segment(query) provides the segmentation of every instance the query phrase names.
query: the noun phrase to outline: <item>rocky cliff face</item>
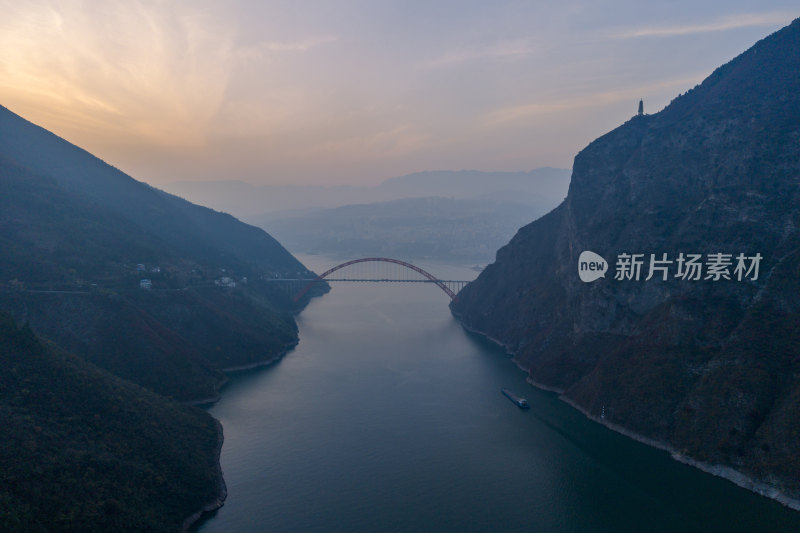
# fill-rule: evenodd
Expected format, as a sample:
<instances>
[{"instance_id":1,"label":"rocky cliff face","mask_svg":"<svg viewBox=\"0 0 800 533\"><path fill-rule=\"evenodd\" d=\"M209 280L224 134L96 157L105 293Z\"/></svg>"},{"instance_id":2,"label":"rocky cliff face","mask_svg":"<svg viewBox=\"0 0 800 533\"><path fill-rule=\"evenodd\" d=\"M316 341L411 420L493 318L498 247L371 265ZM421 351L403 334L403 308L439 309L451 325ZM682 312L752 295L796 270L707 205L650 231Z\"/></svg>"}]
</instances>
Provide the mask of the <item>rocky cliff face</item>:
<instances>
[{"instance_id":1,"label":"rocky cliff face","mask_svg":"<svg viewBox=\"0 0 800 533\"><path fill-rule=\"evenodd\" d=\"M655 115L637 116L590 144L576 156L568 197L557 209L520 230L476 281L465 288L451 308L464 324L505 344L535 383L563 392L564 397L595 417L604 409L606 421L662 443L697 461L732 467L790 496L800 495L800 241L800 18L715 71L710 77ZM583 283L578 274L578 256L587 249L597 253L609 263L606 277ZM700 254L701 279L678 278L680 254ZM615 274L625 254L643 254L639 280ZM733 254L723 269L731 279L714 280L713 254ZM738 254L743 254L747 268L760 253L759 273L736 270ZM651 254L655 260L667 258L666 272L655 269L649 281Z\"/></svg>"}]
</instances>

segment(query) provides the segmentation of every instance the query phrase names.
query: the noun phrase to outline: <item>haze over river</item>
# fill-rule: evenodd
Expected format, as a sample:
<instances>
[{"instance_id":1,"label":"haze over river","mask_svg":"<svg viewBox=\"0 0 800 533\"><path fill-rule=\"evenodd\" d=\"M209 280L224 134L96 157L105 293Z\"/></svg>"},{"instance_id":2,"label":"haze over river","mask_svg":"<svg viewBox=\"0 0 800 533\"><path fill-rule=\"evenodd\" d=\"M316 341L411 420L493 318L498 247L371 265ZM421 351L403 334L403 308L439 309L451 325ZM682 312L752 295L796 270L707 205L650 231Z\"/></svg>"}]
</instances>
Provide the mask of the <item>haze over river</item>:
<instances>
[{"instance_id":1,"label":"haze over river","mask_svg":"<svg viewBox=\"0 0 800 533\"><path fill-rule=\"evenodd\" d=\"M569 532L800 531L800 513L670 459L668 453L650 448L595 424L551 394L528 386L525 376L501 350L465 332L448 310L449 297L431 283L334 283L330 293L313 301L298 317L300 344L276 365L234 374L210 412L223 423L225 438L221 461L229 493L225 506L199 528L204 533L266 531L498 531ZM416 262L441 279L473 279L477 273L467 268ZM320 273L337 262L320 256L299 256L308 267ZM523 412L502 395L502 386L528 398L532 409Z\"/></svg>"}]
</instances>

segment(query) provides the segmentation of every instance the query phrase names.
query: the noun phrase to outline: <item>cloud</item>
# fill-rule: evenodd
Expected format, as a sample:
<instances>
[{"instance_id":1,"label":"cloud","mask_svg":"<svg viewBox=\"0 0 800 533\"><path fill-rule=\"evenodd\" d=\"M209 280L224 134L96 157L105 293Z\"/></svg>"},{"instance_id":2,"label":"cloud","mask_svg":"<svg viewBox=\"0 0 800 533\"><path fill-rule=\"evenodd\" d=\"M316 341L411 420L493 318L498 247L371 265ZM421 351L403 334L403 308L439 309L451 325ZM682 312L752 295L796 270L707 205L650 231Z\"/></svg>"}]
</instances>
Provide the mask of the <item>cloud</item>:
<instances>
[{"instance_id":1,"label":"cloud","mask_svg":"<svg viewBox=\"0 0 800 533\"><path fill-rule=\"evenodd\" d=\"M136 138L150 144L166 146L202 144L206 126L221 105L230 73L229 59L232 55L233 32L208 11L163 2L104 2L88 10L84 2L68 1L58 2L33 1L4 6L5 15L0 24L0 97L18 112L35 121L45 117L47 127L66 133L76 133L79 141L92 137L109 141Z\"/></svg>"},{"instance_id":2,"label":"cloud","mask_svg":"<svg viewBox=\"0 0 800 533\"><path fill-rule=\"evenodd\" d=\"M246 60L262 60L276 53L305 52L315 48L341 41L338 37L330 35L313 37L295 41L288 41L284 42L276 41L270 41L260 42L254 45L248 46L242 46L237 49L237 57Z\"/></svg>"},{"instance_id":3,"label":"cloud","mask_svg":"<svg viewBox=\"0 0 800 533\"><path fill-rule=\"evenodd\" d=\"M754 27L782 26L791 21L797 15L787 12L770 12L766 13L757 13L733 15L702 24L673 25L669 26L646 27L638 29L614 32L609 37L619 39L626 39L648 37L668 37L704 33L717 32L743 28Z\"/></svg>"},{"instance_id":4,"label":"cloud","mask_svg":"<svg viewBox=\"0 0 800 533\"><path fill-rule=\"evenodd\" d=\"M106 1L91 8L79 0L12 2L0 1L4 14L0 25L0 101L23 116L94 150L101 146L135 146L188 148L206 145L228 105L228 92L235 76L246 75L259 65L270 68L270 59L279 55L303 53L340 40L328 34L287 41L266 40L250 45L237 45L238 20L228 18L223 8L203 8L199 2L181 3L158 1ZM247 102L261 114L275 115L281 110L263 109L264 94L257 100ZM252 113L245 118L252 123Z\"/></svg>"}]
</instances>

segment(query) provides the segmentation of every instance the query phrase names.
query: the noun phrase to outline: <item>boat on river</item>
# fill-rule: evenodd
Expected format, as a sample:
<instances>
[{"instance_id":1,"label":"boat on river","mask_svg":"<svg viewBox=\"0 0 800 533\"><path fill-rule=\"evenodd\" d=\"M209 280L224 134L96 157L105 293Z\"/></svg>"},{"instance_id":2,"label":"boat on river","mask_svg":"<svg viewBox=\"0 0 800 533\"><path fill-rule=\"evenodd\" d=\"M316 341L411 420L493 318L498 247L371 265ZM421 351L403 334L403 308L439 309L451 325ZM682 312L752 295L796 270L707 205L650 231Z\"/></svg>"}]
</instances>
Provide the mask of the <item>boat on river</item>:
<instances>
[{"instance_id":1,"label":"boat on river","mask_svg":"<svg viewBox=\"0 0 800 533\"><path fill-rule=\"evenodd\" d=\"M526 399L516 395L514 392L506 388L501 389L502 394L514 403L521 409L527 409L531 407Z\"/></svg>"}]
</instances>

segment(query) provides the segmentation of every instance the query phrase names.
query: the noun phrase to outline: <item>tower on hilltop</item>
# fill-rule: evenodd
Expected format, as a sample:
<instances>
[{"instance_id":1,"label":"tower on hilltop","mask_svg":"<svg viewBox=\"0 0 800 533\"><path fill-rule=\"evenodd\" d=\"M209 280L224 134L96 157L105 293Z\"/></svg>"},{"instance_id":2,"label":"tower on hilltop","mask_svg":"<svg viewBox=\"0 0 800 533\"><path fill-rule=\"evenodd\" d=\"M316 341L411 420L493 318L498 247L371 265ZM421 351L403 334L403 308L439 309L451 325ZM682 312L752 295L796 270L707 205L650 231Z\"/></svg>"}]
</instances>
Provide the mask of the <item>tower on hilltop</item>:
<instances>
[{"instance_id":1,"label":"tower on hilltop","mask_svg":"<svg viewBox=\"0 0 800 533\"><path fill-rule=\"evenodd\" d=\"M641 116L643 115L643 101L644 100L640 99L638 107L638 115Z\"/></svg>"}]
</instances>

